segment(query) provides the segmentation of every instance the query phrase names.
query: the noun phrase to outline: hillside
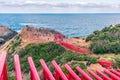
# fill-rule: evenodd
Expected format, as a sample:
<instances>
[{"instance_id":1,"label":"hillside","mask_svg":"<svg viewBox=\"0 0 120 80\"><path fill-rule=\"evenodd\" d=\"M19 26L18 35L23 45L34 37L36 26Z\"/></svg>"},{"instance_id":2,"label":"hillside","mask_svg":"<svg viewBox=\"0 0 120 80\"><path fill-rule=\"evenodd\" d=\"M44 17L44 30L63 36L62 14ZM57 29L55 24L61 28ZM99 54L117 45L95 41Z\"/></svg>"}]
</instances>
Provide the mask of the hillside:
<instances>
[{"instance_id":1,"label":"hillside","mask_svg":"<svg viewBox=\"0 0 120 80\"><path fill-rule=\"evenodd\" d=\"M108 27L103 28L105 29L94 31L93 34L89 35L86 39L86 41L92 41L92 43L89 48L90 48L91 51L97 54L98 53L103 53L101 54L106 53L118 53L116 54L120 53L120 24L116 24L118 25L111 25Z\"/></svg>"},{"instance_id":2,"label":"hillside","mask_svg":"<svg viewBox=\"0 0 120 80\"><path fill-rule=\"evenodd\" d=\"M105 59L109 58L112 62L113 59L114 64L114 68L120 67L119 63L120 61L119 57L115 57L119 55L114 55L114 57L110 55L101 55L89 54L90 55L82 54L78 53L67 50L63 47L60 45L55 43L54 40L54 36L55 34L59 34L62 35L62 34L56 31L44 28L35 28L27 26L26 26L13 38L5 43L3 46L2 50L7 50L8 54L7 62L7 66L9 71L8 73L10 78L10 80L14 80L13 69L14 71L13 64L13 55L15 54L19 54L20 58L21 65L23 74L23 80L30 79L28 78L29 74L28 74L29 69L27 61L27 57L30 56L32 56L37 69L41 77L41 67L39 63L39 59L43 58L49 66L48 66L52 72L52 69L50 63L51 60L56 60L57 62L61 67L65 74L66 73L67 73L65 69L61 66L66 63L70 65L75 72L75 66L79 66L84 70L93 70L93 71L97 69L103 70L103 66L102 68L97 62L97 60L98 58L103 59L103 58ZM119 41L119 25L112 25L114 26L107 27L100 31L96 31L92 34L87 37L86 40L88 42L85 42L85 38L68 38L64 37L63 40L66 42L78 47L86 49L91 48L89 49L95 53L94 50L96 48L92 49L91 46L95 47L94 46L100 51L101 51L101 48L99 48L103 45L108 45L106 44L102 44L100 43L98 47L96 43L100 41L105 41L112 42L108 44L113 44L113 42L115 42ZM91 66L86 66L86 62L89 61L92 63ZM104 49L109 48L110 48L110 46L108 46ZM99 52L101 53L103 54L103 52ZM113 45L112 47L114 47ZM100 45L101 44L101 46Z\"/></svg>"},{"instance_id":3,"label":"hillside","mask_svg":"<svg viewBox=\"0 0 120 80\"><path fill-rule=\"evenodd\" d=\"M75 53L64 49L64 47L60 46L61 45L55 43L54 40L54 35L56 34L60 34L60 35L62 34L56 31L44 28L35 28L27 26L26 26L14 37L10 40L8 41L3 45L2 46L1 51L6 50L7 50L8 54L7 61L7 67L9 72L8 73L10 80L14 80L14 76L13 71L14 70L13 65L13 58L14 54L19 54L20 58L21 66L23 74L23 80L25 80L27 79L29 74L28 73L29 69L27 61L27 57L30 56L32 56L37 69L39 72L40 74L41 72L41 67L39 63L39 59L43 58L49 66L49 67L52 71L51 65L49 65L51 60L55 59L58 63L62 67L63 64L67 63L72 66L73 70L75 67L75 65L77 65L81 67L81 68L86 70L87 69L86 65L85 65L88 60L92 62L94 64L96 63L97 57L90 55L83 55L79 53ZM85 43L84 39L70 38L64 38L64 41L66 41L76 46L82 47L84 48L88 48L85 45L88 45L88 43L86 44L81 46L79 45L83 42ZM63 69L63 70L65 73L67 72Z\"/></svg>"}]
</instances>

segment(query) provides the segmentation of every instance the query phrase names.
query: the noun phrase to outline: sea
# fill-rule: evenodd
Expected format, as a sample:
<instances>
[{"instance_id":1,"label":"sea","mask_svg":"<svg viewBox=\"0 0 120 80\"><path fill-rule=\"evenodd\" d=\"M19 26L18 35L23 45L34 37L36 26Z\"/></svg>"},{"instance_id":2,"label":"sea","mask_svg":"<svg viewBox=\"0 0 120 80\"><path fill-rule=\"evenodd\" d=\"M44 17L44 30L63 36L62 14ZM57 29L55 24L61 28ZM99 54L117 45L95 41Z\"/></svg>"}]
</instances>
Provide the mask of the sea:
<instances>
[{"instance_id":1,"label":"sea","mask_svg":"<svg viewBox=\"0 0 120 80\"><path fill-rule=\"evenodd\" d=\"M37 14L39 13L35 14L20 14L16 13L18 14L0 14L0 25L3 25L8 27L13 30L18 32L24 27L26 26L24 25L30 25L30 26L38 28L43 27L53 29L60 32L66 36L69 37L83 37L88 35L92 33L96 30L100 30L104 28L105 27L110 26L108 25L120 24L120 13L88 13L72 14L57 14L59 13L55 14Z\"/></svg>"}]
</instances>

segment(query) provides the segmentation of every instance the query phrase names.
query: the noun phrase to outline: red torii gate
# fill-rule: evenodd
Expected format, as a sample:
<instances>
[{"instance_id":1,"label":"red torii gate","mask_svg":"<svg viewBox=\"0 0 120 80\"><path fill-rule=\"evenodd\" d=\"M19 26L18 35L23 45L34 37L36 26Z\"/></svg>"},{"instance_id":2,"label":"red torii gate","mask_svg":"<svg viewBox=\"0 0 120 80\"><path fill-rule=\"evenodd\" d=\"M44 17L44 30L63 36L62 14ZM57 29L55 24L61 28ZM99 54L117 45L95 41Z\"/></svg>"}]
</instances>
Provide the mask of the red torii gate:
<instances>
[{"instance_id":1,"label":"red torii gate","mask_svg":"<svg viewBox=\"0 0 120 80\"><path fill-rule=\"evenodd\" d=\"M51 62L55 70L55 73L54 73L56 80L62 80L60 79L64 80L68 80L64 73L63 73L61 69L56 62L57 61L52 60L54 61Z\"/></svg>"},{"instance_id":2,"label":"red torii gate","mask_svg":"<svg viewBox=\"0 0 120 80\"><path fill-rule=\"evenodd\" d=\"M81 80L91 80L93 79L89 77L78 65L76 68L76 69L81 75Z\"/></svg>"},{"instance_id":3,"label":"red torii gate","mask_svg":"<svg viewBox=\"0 0 120 80\"><path fill-rule=\"evenodd\" d=\"M64 66L68 72L69 74L68 75L68 79L70 80L74 79L75 80L81 80L79 76L71 69L69 65L65 64Z\"/></svg>"},{"instance_id":4,"label":"red torii gate","mask_svg":"<svg viewBox=\"0 0 120 80\"><path fill-rule=\"evenodd\" d=\"M0 56L0 80L8 80L7 75L6 60L7 54L6 52L2 52Z\"/></svg>"},{"instance_id":5,"label":"red torii gate","mask_svg":"<svg viewBox=\"0 0 120 80\"><path fill-rule=\"evenodd\" d=\"M113 64L111 61L99 59L97 62L103 67L107 69L111 69Z\"/></svg>"},{"instance_id":6,"label":"red torii gate","mask_svg":"<svg viewBox=\"0 0 120 80\"><path fill-rule=\"evenodd\" d=\"M87 75L89 74L87 74L81 69L77 66L76 69L81 75L81 77L80 77L71 69L69 65L65 64L64 66L68 72L70 74L65 75L62 71L58 64L53 60L51 63L55 70L54 76L51 72L47 66L43 59L40 59L40 63L42 67L43 71L44 80L72 80L72 77L75 80L93 80L92 78ZM101 70L96 70L96 72L95 72L88 70L88 73L97 80L120 80L120 69L118 68L117 70L109 69L111 70L105 69L104 72L99 71ZM6 58L7 54L8 53L5 52L1 53L0 58L0 80L8 80L7 73L6 62ZM22 80L22 73L20 65L19 55L15 54L17 55L14 55L14 62L15 74L16 80ZM32 59L32 57L28 57L28 61L30 70L30 79L33 80L40 80L40 78L37 72L37 68L36 70L34 63Z\"/></svg>"},{"instance_id":7,"label":"red torii gate","mask_svg":"<svg viewBox=\"0 0 120 80\"><path fill-rule=\"evenodd\" d=\"M103 73L101 71L97 70L96 69L96 73L101 76L103 80L113 80L111 79Z\"/></svg>"},{"instance_id":8,"label":"red torii gate","mask_svg":"<svg viewBox=\"0 0 120 80\"><path fill-rule=\"evenodd\" d=\"M56 41L62 41L63 40L63 36L61 35L54 35L54 41L58 42Z\"/></svg>"},{"instance_id":9,"label":"red torii gate","mask_svg":"<svg viewBox=\"0 0 120 80\"><path fill-rule=\"evenodd\" d=\"M47 79L51 80L55 80L55 79L50 71L45 63L43 59L40 59L40 63L43 69L43 74L44 80L48 80Z\"/></svg>"},{"instance_id":10,"label":"red torii gate","mask_svg":"<svg viewBox=\"0 0 120 80\"><path fill-rule=\"evenodd\" d=\"M39 76L35 67L34 63L32 59L32 57L28 57L28 61L30 68L30 76L31 80L40 80Z\"/></svg>"}]
</instances>

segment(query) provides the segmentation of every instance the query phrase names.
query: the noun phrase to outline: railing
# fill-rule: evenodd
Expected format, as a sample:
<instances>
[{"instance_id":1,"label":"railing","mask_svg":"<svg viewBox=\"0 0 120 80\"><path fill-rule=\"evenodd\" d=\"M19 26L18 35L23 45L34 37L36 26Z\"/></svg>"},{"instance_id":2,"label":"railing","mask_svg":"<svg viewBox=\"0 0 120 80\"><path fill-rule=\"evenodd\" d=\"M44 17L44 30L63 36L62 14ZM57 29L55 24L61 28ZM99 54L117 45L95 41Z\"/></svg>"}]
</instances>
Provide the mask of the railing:
<instances>
[{"instance_id":1,"label":"railing","mask_svg":"<svg viewBox=\"0 0 120 80\"><path fill-rule=\"evenodd\" d=\"M55 70L54 73L50 71L43 59L40 59L40 63L42 67L43 73L42 72L44 80L94 80L92 79L93 77L95 80L120 80L120 69L118 68L117 70L109 69L110 70L106 69L102 72L100 70L96 70L96 72L95 72L88 70L88 72L92 77L91 79L91 77L86 73L79 67L77 65L76 70L79 72L80 76L77 76L79 75L75 73L68 64L66 64L63 66L68 72L69 73L65 75L59 65L53 60L51 63ZM8 53L4 52L0 54L0 80L8 80L7 73L6 60L7 54ZM35 67L34 63L32 59L32 57L28 57L28 61L30 70L30 80L40 80L40 78L38 74L37 69ZM15 74L16 80L22 80L22 73L20 65L20 62L19 55L15 54L17 55L14 55L14 64Z\"/></svg>"}]
</instances>

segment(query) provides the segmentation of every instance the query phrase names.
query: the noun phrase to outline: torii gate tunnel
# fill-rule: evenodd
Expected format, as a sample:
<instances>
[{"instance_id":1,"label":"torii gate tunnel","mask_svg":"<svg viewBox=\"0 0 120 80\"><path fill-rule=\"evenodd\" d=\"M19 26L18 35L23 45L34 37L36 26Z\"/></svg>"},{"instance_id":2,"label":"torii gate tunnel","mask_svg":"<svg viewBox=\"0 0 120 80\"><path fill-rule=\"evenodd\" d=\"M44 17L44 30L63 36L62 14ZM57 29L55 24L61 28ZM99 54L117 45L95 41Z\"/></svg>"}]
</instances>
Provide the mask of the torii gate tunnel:
<instances>
[{"instance_id":1,"label":"torii gate tunnel","mask_svg":"<svg viewBox=\"0 0 120 80\"><path fill-rule=\"evenodd\" d=\"M111 69L107 70L109 69L105 69L104 71L97 70L94 72L90 70L89 70L86 72L85 72L78 66L76 66L76 70L77 70L79 74L76 74L67 63L66 65L65 63L64 67L68 72L68 74L64 74L60 67L56 62L54 59L51 63L55 71L54 72L54 73L51 72L47 66L43 59L40 59L40 64L42 67L42 72L43 80L120 80L120 69L118 68L117 70ZM8 80L7 73L6 60L7 54L6 52L2 52L0 55L0 80ZM42 80L39 76L36 68L35 67L34 63L32 59L32 57L28 57L29 68L30 76L30 80ZM22 73L20 65L19 55L15 54L17 55L14 55L14 61L15 77L16 79L14 80L22 80ZM80 76L77 75L81 74L80 75Z\"/></svg>"}]
</instances>

